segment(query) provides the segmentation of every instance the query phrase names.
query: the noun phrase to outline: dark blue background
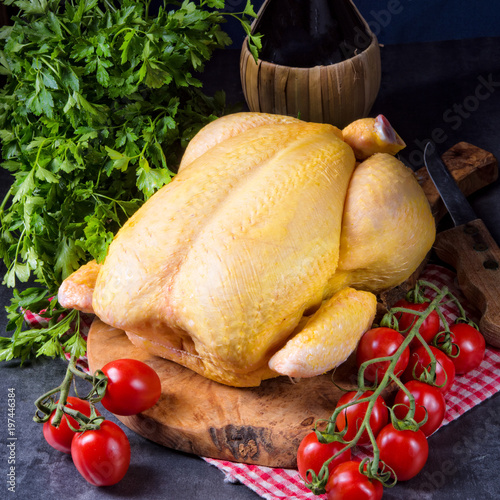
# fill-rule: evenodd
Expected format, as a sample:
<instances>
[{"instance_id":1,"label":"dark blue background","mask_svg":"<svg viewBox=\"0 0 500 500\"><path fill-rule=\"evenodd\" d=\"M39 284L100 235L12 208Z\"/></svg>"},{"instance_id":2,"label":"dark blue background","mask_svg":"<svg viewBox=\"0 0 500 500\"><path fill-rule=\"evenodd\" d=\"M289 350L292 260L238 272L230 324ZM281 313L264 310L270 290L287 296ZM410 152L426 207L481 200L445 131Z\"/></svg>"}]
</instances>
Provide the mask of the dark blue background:
<instances>
[{"instance_id":1,"label":"dark blue background","mask_svg":"<svg viewBox=\"0 0 500 500\"><path fill-rule=\"evenodd\" d=\"M382 44L389 44L428 41L451 40L495 36L500 36L500 1L494 0L355 0L355 4ZM235 45L241 43L243 36L241 28L231 19L227 24L226 30L231 36ZM243 10L247 0L226 0L226 11L235 13ZM252 0L256 11L262 4L264 0Z\"/></svg>"}]
</instances>

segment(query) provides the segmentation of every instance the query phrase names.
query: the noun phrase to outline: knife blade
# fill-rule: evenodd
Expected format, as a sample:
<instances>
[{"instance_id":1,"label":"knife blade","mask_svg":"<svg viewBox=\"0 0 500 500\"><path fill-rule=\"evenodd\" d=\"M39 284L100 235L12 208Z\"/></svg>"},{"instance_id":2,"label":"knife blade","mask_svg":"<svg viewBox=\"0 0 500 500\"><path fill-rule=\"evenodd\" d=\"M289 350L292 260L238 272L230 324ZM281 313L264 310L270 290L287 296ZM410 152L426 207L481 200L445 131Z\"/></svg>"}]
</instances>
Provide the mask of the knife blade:
<instances>
[{"instance_id":1,"label":"knife blade","mask_svg":"<svg viewBox=\"0 0 500 500\"><path fill-rule=\"evenodd\" d=\"M464 295L481 313L481 318L478 326L486 341L494 347L500 347L500 249L482 220L477 217L465 196L457 185L432 143L427 142L424 152L424 164L456 227L437 233L434 249L438 257L456 269L458 282Z\"/></svg>"}]
</instances>

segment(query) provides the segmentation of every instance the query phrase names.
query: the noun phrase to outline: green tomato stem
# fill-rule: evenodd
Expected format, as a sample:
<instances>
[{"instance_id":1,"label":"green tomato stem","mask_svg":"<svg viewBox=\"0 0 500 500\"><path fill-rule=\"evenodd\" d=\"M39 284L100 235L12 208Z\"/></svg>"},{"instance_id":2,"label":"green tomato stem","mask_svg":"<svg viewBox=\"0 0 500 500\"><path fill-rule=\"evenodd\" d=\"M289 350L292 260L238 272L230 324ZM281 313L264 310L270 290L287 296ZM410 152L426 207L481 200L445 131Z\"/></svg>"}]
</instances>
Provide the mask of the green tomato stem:
<instances>
[{"instance_id":1,"label":"green tomato stem","mask_svg":"<svg viewBox=\"0 0 500 500\"><path fill-rule=\"evenodd\" d=\"M82 431L90 429L98 429L100 424L104 418L96 414L94 404L101 400L105 393L107 385L107 378L102 371L98 370L93 376L87 374L78 369L76 365L76 356L72 354L67 367L63 381L60 385L52 389L40 397L35 402L37 411L34 417L34 422L43 423L49 420L50 416L55 408L55 413L51 423L54 427L58 427L62 419L64 414L71 416L79 423L79 428L75 429L68 423L73 431ZM88 395L82 399L89 401L91 408L91 415L89 417L76 410L66 406L70 388L75 376L80 378L92 384L92 388ZM58 403L54 403L54 395L59 393Z\"/></svg>"},{"instance_id":2,"label":"green tomato stem","mask_svg":"<svg viewBox=\"0 0 500 500\"><path fill-rule=\"evenodd\" d=\"M73 374L71 368L75 366L75 359L74 355L72 355L69 362L68 368L66 371L65 376L62 383L59 387L60 387L60 391L59 400L56 407L56 410L52 424L56 427L60 424L64 413L64 408L66 404L70 389L73 378Z\"/></svg>"}]
</instances>

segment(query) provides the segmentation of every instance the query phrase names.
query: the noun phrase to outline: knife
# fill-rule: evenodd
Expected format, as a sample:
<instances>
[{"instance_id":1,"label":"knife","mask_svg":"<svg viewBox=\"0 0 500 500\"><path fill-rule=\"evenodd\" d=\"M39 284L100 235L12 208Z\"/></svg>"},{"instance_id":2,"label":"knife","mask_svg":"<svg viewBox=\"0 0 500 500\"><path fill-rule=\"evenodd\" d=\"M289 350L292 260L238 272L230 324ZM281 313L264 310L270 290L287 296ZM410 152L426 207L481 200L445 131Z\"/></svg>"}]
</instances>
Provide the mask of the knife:
<instances>
[{"instance_id":1,"label":"knife","mask_svg":"<svg viewBox=\"0 0 500 500\"><path fill-rule=\"evenodd\" d=\"M457 273L458 282L464 295L479 311L482 315L478 326L487 343L495 347L500 347L500 249L482 220L477 217L469 203L438 154L432 143L427 142L424 152L424 161L426 168L450 215L455 227L436 234L434 249L438 257L455 268Z\"/></svg>"}]
</instances>

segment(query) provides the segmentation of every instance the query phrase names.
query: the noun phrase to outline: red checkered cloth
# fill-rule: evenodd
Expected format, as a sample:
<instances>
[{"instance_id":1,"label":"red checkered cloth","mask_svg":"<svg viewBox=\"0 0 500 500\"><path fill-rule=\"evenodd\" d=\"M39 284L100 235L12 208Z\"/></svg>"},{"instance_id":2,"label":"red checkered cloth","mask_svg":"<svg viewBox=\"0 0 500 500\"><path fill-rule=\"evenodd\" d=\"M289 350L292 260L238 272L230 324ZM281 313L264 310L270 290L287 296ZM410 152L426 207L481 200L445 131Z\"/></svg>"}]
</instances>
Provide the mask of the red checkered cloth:
<instances>
[{"instance_id":1,"label":"red checkered cloth","mask_svg":"<svg viewBox=\"0 0 500 500\"><path fill-rule=\"evenodd\" d=\"M319 500L327 497L314 495L303 485L303 481L296 470L282 469L236 463L208 458L203 458L210 464L214 465L224 473L227 482L240 482L254 491L260 496L268 500L280 500L285 498L289 500L307 500L314 499ZM467 374L456 377L454 384L450 392L446 395L447 411L443 425L447 424L500 390L500 350L487 346L485 357L479 368ZM477 311L468 305L458 286L455 273L443 267L429 264L425 269L420 278L432 283L440 288L446 286L457 298L464 308L469 318L476 322L479 318ZM25 311L25 320L33 327L46 326L46 320L37 314ZM445 318L451 323L457 318L457 310L451 305L444 304L442 310ZM81 328L82 334L86 335L93 319L91 315L81 314ZM86 356L78 360L78 364L83 370L88 370ZM366 456L362 450L357 450L352 454L360 459ZM428 290L427 296L432 299L435 293Z\"/></svg>"},{"instance_id":2,"label":"red checkered cloth","mask_svg":"<svg viewBox=\"0 0 500 500\"><path fill-rule=\"evenodd\" d=\"M223 472L228 482L240 482L254 491L260 496L268 500L315 500L325 499L326 495L317 496L311 493L304 485L299 473L295 470L282 469L243 464L220 460L205 458L207 462L215 466ZM479 368L465 375L457 376L450 392L446 394L447 412L443 425L447 424L500 390L500 350L487 346L485 357ZM455 295L464 308L469 318L476 322L479 318L477 311L468 305L458 286L455 273L443 267L429 264L419 278L428 281L441 288L445 285ZM457 311L452 305L443 305L442 310L444 315L448 322L452 323L457 317ZM352 455L361 459L367 456L362 450L356 450ZM434 297L435 293L431 291L425 294L430 298Z\"/></svg>"}]
</instances>

